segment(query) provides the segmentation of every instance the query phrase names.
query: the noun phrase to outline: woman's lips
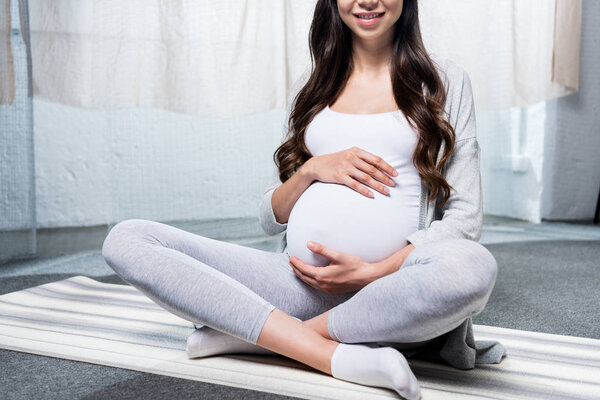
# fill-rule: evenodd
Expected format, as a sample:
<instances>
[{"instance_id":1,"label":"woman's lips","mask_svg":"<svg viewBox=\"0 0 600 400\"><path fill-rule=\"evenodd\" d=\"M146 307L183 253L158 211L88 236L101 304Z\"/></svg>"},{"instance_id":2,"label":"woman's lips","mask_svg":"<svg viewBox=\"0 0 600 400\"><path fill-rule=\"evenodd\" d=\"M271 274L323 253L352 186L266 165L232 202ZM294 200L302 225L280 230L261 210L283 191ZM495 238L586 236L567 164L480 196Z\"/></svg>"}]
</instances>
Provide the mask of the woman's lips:
<instances>
[{"instance_id":1,"label":"woman's lips","mask_svg":"<svg viewBox=\"0 0 600 400\"><path fill-rule=\"evenodd\" d=\"M355 15L355 17L361 25L368 26L376 24L381 18L384 14L385 13L380 13L380 15L374 18L367 19L363 18L361 18Z\"/></svg>"}]
</instances>

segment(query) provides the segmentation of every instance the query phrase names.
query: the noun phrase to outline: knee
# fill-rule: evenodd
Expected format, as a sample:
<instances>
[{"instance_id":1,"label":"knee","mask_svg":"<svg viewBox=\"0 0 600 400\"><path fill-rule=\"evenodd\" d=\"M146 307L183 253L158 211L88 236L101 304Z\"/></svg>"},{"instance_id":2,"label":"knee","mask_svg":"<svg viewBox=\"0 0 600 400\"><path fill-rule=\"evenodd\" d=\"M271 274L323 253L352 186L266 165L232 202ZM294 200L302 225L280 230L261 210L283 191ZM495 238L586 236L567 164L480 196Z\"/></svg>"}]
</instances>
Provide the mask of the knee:
<instances>
[{"instance_id":1,"label":"knee","mask_svg":"<svg viewBox=\"0 0 600 400\"><path fill-rule=\"evenodd\" d=\"M468 286L469 290L475 301L481 305L478 311L482 310L494 287L497 276L498 268L496 259L487 248L478 242L468 239L457 239L454 248L454 259L462 273L461 274L464 278L464 284Z\"/></svg>"},{"instance_id":2,"label":"knee","mask_svg":"<svg viewBox=\"0 0 600 400\"><path fill-rule=\"evenodd\" d=\"M128 219L120 222L111 228L104 240L102 246L102 256L111 268L121 275L123 267L127 265L125 261L126 256L130 252L133 240L140 235L142 225L150 221L139 219Z\"/></svg>"},{"instance_id":3,"label":"knee","mask_svg":"<svg viewBox=\"0 0 600 400\"><path fill-rule=\"evenodd\" d=\"M489 295L495 284L498 268L496 259L490 251L483 245L474 241L476 249L476 260L478 260L475 265L480 274L482 282L482 291Z\"/></svg>"}]
</instances>

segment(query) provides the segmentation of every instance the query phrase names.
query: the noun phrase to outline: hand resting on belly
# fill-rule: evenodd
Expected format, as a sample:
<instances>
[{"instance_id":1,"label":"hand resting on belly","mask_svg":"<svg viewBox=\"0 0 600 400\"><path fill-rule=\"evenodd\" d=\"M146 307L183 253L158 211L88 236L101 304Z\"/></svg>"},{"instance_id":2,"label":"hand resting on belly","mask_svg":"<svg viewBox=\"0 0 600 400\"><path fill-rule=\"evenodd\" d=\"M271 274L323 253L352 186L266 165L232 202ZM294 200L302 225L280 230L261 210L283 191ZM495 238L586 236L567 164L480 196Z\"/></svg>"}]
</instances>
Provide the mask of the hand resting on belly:
<instances>
[{"instance_id":1,"label":"hand resting on belly","mask_svg":"<svg viewBox=\"0 0 600 400\"><path fill-rule=\"evenodd\" d=\"M313 252L307 247L307 242L311 240L340 251L358 255L368 262L379 262L408 245L406 237L414 231L414 217L418 210L413 202L409 201L397 187L391 189L388 196L376 192L373 199L360 194L344 185L316 181L309 186L296 202L289 216L286 236L289 254L308 264L316 266L326 266L331 261L321 255Z\"/></svg>"}]
</instances>

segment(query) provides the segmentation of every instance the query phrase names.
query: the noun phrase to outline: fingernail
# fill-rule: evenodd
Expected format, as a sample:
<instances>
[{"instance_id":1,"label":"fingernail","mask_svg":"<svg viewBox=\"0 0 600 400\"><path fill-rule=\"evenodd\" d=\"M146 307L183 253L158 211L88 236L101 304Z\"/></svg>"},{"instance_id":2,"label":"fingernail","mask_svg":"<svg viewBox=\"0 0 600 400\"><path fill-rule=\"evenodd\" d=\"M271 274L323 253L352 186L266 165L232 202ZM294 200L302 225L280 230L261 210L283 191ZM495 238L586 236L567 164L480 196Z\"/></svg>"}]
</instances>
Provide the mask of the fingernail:
<instances>
[{"instance_id":1,"label":"fingernail","mask_svg":"<svg viewBox=\"0 0 600 400\"><path fill-rule=\"evenodd\" d=\"M307 244L309 247L313 247L314 246L314 242L310 241L308 241Z\"/></svg>"},{"instance_id":2,"label":"fingernail","mask_svg":"<svg viewBox=\"0 0 600 400\"><path fill-rule=\"evenodd\" d=\"M393 172L393 176L397 176L398 174L397 170L394 169Z\"/></svg>"}]
</instances>

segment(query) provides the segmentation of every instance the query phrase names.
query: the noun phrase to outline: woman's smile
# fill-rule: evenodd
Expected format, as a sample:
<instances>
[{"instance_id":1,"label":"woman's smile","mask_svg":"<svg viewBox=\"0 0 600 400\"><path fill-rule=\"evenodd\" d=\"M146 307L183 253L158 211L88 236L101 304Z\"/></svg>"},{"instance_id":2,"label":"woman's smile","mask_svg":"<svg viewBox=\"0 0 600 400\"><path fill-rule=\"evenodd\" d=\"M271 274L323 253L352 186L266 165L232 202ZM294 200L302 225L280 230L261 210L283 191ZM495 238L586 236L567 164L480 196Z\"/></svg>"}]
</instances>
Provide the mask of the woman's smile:
<instances>
[{"instance_id":1,"label":"woman's smile","mask_svg":"<svg viewBox=\"0 0 600 400\"><path fill-rule=\"evenodd\" d=\"M377 49L383 47L389 48L394 38L395 23L400 19L404 3L404 0L337 0L338 15L346 26L352 31L353 43L353 47L362 47L366 46L371 49Z\"/></svg>"},{"instance_id":2,"label":"woman's smile","mask_svg":"<svg viewBox=\"0 0 600 400\"><path fill-rule=\"evenodd\" d=\"M386 12L382 12L378 13L376 12L373 12L369 13L362 13L354 14L354 15L357 19L359 23L360 24L364 26L370 26L374 25L382 18L385 13Z\"/></svg>"}]
</instances>

